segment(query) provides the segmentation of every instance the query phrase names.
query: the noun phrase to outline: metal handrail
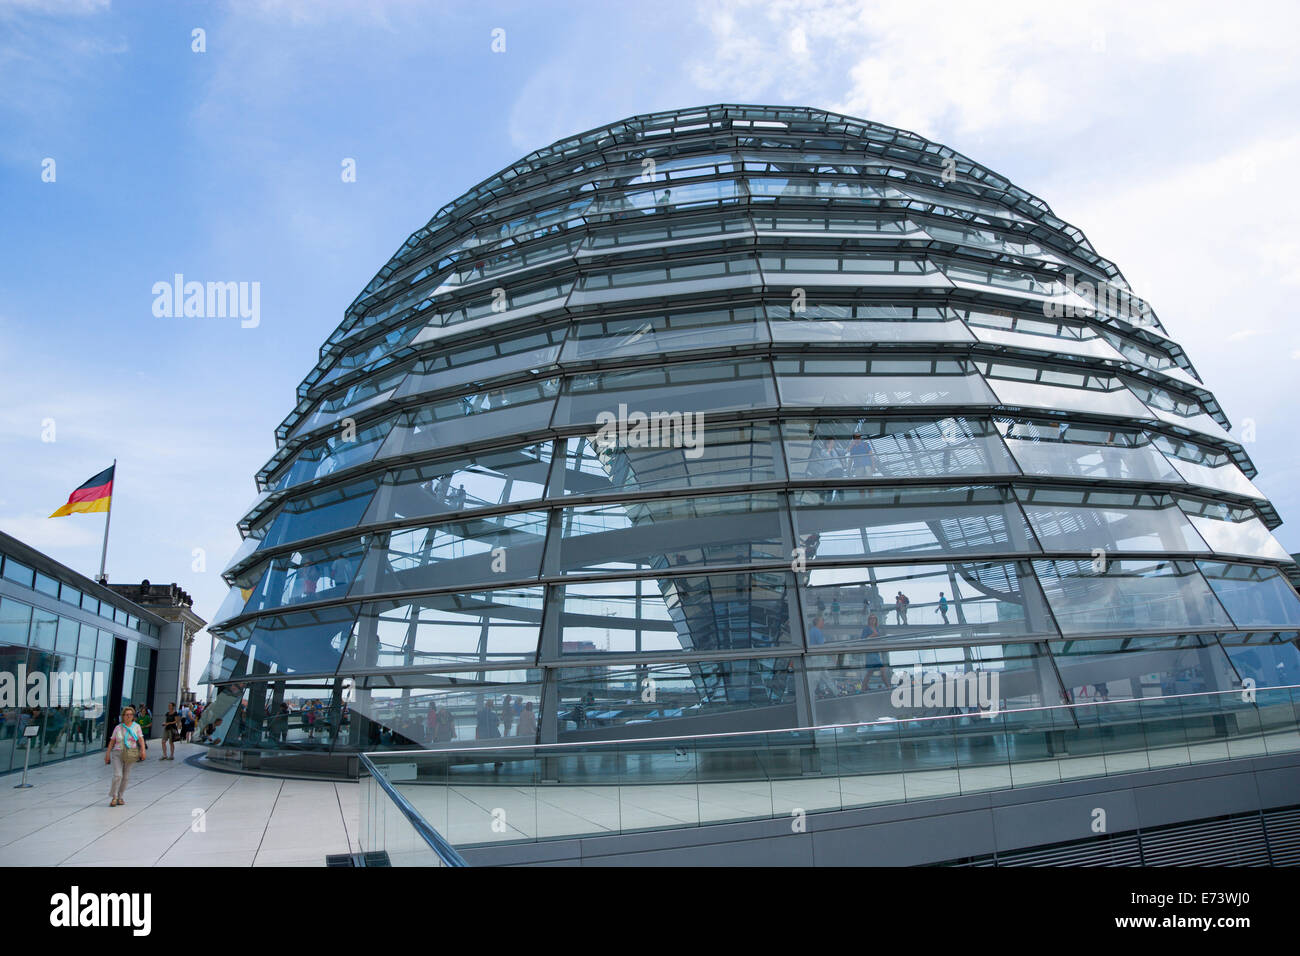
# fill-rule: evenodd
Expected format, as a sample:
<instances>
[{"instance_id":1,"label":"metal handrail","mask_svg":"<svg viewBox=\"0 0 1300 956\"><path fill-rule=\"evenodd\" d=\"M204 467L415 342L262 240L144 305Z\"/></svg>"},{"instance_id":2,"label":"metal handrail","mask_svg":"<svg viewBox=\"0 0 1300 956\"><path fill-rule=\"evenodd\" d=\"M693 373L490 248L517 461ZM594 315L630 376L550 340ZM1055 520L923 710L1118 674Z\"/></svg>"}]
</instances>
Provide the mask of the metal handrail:
<instances>
[{"instance_id":1,"label":"metal handrail","mask_svg":"<svg viewBox=\"0 0 1300 956\"><path fill-rule=\"evenodd\" d=\"M625 738L616 740L602 740L464 747L412 750L376 751L361 755L363 760L372 765L368 757L400 757L404 759L424 755L491 753L512 750L568 749L636 744L640 745L727 738L781 735L930 721L945 721L974 717L986 719L1006 714L1047 712L1059 710L1075 711L1080 708L1119 704L1144 703L1226 695L1239 695L1244 691L1236 689L1100 701L1092 701L1034 707L1012 708L982 712L909 717L839 724L832 724L776 729L658 737ZM1300 684L1255 688L1256 695L1271 691L1300 690Z\"/></svg>"},{"instance_id":2,"label":"metal handrail","mask_svg":"<svg viewBox=\"0 0 1300 956\"><path fill-rule=\"evenodd\" d=\"M360 761L369 772L372 778L379 784L416 831L447 867L464 867L468 865L452 846L434 829L425 820L365 754L360 754Z\"/></svg>"}]
</instances>

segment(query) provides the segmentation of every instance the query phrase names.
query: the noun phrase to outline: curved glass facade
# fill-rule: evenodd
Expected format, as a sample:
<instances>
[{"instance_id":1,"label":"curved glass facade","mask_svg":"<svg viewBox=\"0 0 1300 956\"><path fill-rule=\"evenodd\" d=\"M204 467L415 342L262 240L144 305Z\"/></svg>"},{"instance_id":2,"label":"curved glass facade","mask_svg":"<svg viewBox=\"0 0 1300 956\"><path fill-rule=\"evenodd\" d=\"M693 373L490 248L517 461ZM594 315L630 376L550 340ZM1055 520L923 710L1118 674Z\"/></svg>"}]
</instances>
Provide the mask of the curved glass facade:
<instances>
[{"instance_id":1,"label":"curved glass facade","mask_svg":"<svg viewBox=\"0 0 1300 956\"><path fill-rule=\"evenodd\" d=\"M223 639L211 669L220 688L213 739L238 748L330 751L447 745L503 737L542 742L721 733L873 720L893 713L888 677L899 669L998 674L1001 708L1229 689L1248 676L1263 686L1296 682L1300 601L1281 570L1292 562L1271 533L1280 519L1250 481L1255 470L1191 363L1118 270L1043 202L959 154L904 131L810 109L719 106L629 118L531 154L444 208L404 244L348 309L277 433L278 450L257 476L261 494L240 525L247 540L225 572L232 590L211 629Z\"/></svg>"}]
</instances>

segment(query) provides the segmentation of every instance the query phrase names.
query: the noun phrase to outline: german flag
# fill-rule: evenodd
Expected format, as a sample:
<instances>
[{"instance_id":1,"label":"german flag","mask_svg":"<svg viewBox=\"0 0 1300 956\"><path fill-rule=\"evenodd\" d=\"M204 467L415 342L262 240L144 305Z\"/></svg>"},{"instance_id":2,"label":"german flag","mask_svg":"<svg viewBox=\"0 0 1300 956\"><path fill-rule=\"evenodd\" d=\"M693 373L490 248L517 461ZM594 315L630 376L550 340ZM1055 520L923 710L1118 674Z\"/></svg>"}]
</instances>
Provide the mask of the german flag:
<instances>
[{"instance_id":1,"label":"german flag","mask_svg":"<svg viewBox=\"0 0 1300 956\"><path fill-rule=\"evenodd\" d=\"M110 504L115 470L115 465L93 477L71 493L67 503L50 515L51 518L65 516L75 513L108 512Z\"/></svg>"}]
</instances>

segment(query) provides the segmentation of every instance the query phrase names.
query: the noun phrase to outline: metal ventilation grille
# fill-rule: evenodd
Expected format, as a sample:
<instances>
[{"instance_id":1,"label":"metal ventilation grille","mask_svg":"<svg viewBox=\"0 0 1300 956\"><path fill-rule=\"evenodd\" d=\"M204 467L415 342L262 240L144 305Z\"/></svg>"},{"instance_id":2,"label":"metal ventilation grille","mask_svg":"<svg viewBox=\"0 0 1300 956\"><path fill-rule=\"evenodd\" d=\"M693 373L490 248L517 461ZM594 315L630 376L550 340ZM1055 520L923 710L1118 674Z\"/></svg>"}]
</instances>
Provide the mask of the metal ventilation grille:
<instances>
[{"instance_id":1,"label":"metal ventilation grille","mask_svg":"<svg viewBox=\"0 0 1300 956\"><path fill-rule=\"evenodd\" d=\"M1266 811L1263 815L1271 858L1274 865L1300 866L1300 808L1288 808L1277 810Z\"/></svg>"},{"instance_id":2,"label":"metal ventilation grille","mask_svg":"<svg viewBox=\"0 0 1300 956\"><path fill-rule=\"evenodd\" d=\"M1095 838L1075 843L1021 851L998 855L993 865L1024 867L1030 866L1055 867L1142 866L1141 848L1136 834L1122 834Z\"/></svg>"},{"instance_id":3,"label":"metal ventilation grille","mask_svg":"<svg viewBox=\"0 0 1300 956\"><path fill-rule=\"evenodd\" d=\"M945 865L968 867L1051 866L1300 866L1300 807L1289 807L1265 812L1222 817L1009 852L993 855L951 861Z\"/></svg>"},{"instance_id":4,"label":"metal ventilation grille","mask_svg":"<svg viewBox=\"0 0 1300 956\"><path fill-rule=\"evenodd\" d=\"M1270 862L1262 818L1256 814L1244 817L1234 817L1201 823L1185 824L1140 834L1144 865L1153 866L1267 866Z\"/></svg>"}]
</instances>

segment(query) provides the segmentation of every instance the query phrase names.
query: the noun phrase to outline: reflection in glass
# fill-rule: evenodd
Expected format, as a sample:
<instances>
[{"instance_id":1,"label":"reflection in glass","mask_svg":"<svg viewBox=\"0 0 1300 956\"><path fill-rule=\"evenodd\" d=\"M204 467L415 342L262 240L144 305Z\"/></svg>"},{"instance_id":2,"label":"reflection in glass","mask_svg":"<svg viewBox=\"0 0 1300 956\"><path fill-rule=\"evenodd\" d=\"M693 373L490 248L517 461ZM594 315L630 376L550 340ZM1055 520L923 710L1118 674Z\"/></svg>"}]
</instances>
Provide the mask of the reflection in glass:
<instances>
[{"instance_id":1,"label":"reflection in glass","mask_svg":"<svg viewBox=\"0 0 1300 956\"><path fill-rule=\"evenodd\" d=\"M954 416L935 420L897 419L831 419L786 421L782 427L792 479L854 479L928 477L956 475L1016 474L1015 466L988 419Z\"/></svg>"},{"instance_id":2,"label":"reflection in glass","mask_svg":"<svg viewBox=\"0 0 1300 956\"><path fill-rule=\"evenodd\" d=\"M1199 565L1210 585L1237 627L1300 627L1300 598L1283 575L1275 568L1202 561Z\"/></svg>"},{"instance_id":3,"label":"reflection in glass","mask_svg":"<svg viewBox=\"0 0 1300 956\"><path fill-rule=\"evenodd\" d=\"M1091 560L1034 561L1034 568L1062 634L1101 633L1130 630L1232 627L1230 620L1193 563L1150 560L1106 560L1104 556Z\"/></svg>"}]
</instances>

